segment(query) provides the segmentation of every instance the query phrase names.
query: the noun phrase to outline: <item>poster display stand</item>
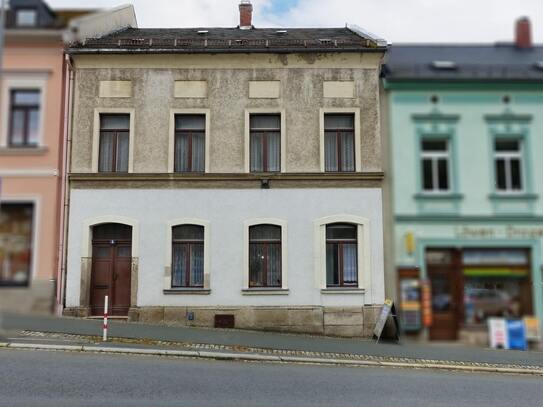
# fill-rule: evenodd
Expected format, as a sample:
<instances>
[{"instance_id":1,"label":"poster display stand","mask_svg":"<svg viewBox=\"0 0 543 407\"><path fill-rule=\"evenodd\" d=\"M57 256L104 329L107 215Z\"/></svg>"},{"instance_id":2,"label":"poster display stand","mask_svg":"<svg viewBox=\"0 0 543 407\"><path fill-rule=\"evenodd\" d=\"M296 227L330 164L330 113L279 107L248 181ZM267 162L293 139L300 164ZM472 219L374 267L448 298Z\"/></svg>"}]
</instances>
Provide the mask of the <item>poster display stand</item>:
<instances>
[{"instance_id":1,"label":"poster display stand","mask_svg":"<svg viewBox=\"0 0 543 407\"><path fill-rule=\"evenodd\" d=\"M400 330L399 325L397 313L393 301L386 299L378 319L376 322L373 333L377 343L380 341L382 334L384 328L389 317L392 317L394 324L395 329L394 340L398 343L400 339L399 334Z\"/></svg>"}]
</instances>

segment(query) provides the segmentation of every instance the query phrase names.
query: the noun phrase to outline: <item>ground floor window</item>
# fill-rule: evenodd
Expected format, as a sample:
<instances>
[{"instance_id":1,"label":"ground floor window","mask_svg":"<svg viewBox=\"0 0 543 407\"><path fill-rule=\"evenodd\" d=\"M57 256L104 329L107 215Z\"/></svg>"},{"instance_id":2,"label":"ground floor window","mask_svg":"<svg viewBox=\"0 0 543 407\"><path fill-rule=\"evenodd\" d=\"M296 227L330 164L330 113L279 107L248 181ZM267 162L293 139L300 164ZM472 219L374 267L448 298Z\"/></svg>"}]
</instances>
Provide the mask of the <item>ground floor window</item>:
<instances>
[{"instance_id":1,"label":"ground floor window","mask_svg":"<svg viewBox=\"0 0 543 407\"><path fill-rule=\"evenodd\" d=\"M172 288L190 287L197 288L203 287L204 283L204 227L199 225L180 225L172 228L172 264Z\"/></svg>"},{"instance_id":2,"label":"ground floor window","mask_svg":"<svg viewBox=\"0 0 543 407\"><path fill-rule=\"evenodd\" d=\"M280 288L282 285L282 261L281 234L282 236L281 226L266 224L261 225L254 225L249 228L249 288L262 287L276 287Z\"/></svg>"},{"instance_id":3,"label":"ground floor window","mask_svg":"<svg viewBox=\"0 0 543 407\"><path fill-rule=\"evenodd\" d=\"M32 203L2 203L0 206L0 286L23 286L28 285L31 276L32 246L33 214L34 208Z\"/></svg>"},{"instance_id":4,"label":"ground floor window","mask_svg":"<svg viewBox=\"0 0 543 407\"><path fill-rule=\"evenodd\" d=\"M358 268L357 249L358 245L357 238L357 225L340 223L332 224L326 226L326 275L327 287L358 286Z\"/></svg>"}]
</instances>

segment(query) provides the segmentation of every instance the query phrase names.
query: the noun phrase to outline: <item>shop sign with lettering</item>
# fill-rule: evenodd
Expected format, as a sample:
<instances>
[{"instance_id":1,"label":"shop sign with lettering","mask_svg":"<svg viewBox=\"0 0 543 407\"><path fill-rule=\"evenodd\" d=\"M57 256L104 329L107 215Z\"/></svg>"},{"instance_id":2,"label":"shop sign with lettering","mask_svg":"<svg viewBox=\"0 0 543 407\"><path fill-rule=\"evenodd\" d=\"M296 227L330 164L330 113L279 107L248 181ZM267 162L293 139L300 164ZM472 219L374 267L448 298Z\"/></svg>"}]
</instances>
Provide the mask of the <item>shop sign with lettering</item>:
<instances>
[{"instance_id":1,"label":"shop sign with lettering","mask_svg":"<svg viewBox=\"0 0 543 407\"><path fill-rule=\"evenodd\" d=\"M474 239L535 239L543 239L543 226L526 226L508 225L491 227L489 226L475 226L463 225L455 227L455 235L457 238Z\"/></svg>"}]
</instances>

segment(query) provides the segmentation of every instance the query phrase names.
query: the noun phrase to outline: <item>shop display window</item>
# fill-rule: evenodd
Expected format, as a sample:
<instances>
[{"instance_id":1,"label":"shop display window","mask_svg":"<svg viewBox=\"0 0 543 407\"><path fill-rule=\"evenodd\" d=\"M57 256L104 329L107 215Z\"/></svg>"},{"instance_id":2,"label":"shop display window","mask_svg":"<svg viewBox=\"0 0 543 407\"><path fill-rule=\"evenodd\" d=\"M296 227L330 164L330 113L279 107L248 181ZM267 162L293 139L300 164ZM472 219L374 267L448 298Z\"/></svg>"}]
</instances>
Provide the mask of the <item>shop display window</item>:
<instances>
[{"instance_id":1,"label":"shop display window","mask_svg":"<svg viewBox=\"0 0 543 407\"><path fill-rule=\"evenodd\" d=\"M524 249L469 249L463 251L464 299L464 323L469 324L484 324L489 317L520 318L525 315L531 305L525 300L531 298L530 287L530 264L529 251Z\"/></svg>"},{"instance_id":2,"label":"shop display window","mask_svg":"<svg viewBox=\"0 0 543 407\"><path fill-rule=\"evenodd\" d=\"M28 285L31 273L33 204L7 203L2 203L0 206L0 286L24 286Z\"/></svg>"}]
</instances>

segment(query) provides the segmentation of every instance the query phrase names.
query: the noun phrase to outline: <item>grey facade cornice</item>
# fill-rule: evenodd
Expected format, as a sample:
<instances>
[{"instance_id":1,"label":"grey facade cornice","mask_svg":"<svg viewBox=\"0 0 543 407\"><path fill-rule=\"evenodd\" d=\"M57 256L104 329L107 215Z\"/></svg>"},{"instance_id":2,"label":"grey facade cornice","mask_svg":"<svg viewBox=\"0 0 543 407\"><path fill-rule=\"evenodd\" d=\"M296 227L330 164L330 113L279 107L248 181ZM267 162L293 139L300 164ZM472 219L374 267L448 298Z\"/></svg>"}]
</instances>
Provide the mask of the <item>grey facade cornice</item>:
<instances>
[{"instance_id":1,"label":"grey facade cornice","mask_svg":"<svg viewBox=\"0 0 543 407\"><path fill-rule=\"evenodd\" d=\"M362 172L360 173L276 173L264 174L242 173L208 173L204 174L190 173L105 173L72 173L68 175L71 181L162 181L167 180L190 181L259 181L263 180L308 181L340 181L356 180L379 181L384 179L384 172Z\"/></svg>"}]
</instances>

